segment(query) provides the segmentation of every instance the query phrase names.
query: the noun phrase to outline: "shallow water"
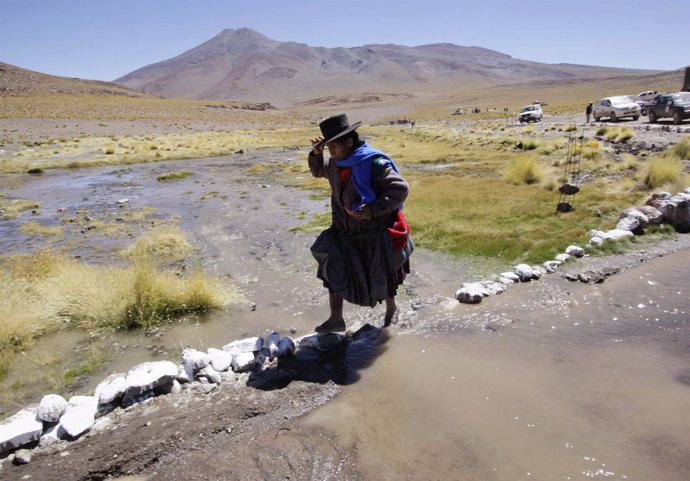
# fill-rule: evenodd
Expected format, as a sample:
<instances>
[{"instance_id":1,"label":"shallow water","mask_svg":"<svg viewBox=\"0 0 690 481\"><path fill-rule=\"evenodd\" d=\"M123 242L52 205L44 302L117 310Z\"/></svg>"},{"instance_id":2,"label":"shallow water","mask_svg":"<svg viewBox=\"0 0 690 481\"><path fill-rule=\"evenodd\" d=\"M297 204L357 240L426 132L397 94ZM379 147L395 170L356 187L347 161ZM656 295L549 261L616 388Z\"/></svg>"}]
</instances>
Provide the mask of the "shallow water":
<instances>
[{"instance_id":1,"label":"shallow water","mask_svg":"<svg viewBox=\"0 0 690 481\"><path fill-rule=\"evenodd\" d=\"M571 285L571 300L554 314L543 315L542 311L522 312L519 321L494 330L458 330L442 334L398 335L389 341L387 352L367 371L356 385L344 387L344 394L308 417L307 423L323 426L337 433L340 442L356 451L364 479L456 480L569 480L588 479L685 481L690 464L690 305L687 292L690 275L690 254L686 250L623 273L598 286ZM523 305L525 293L516 288L487 310L499 313L509 304Z\"/></svg>"},{"instance_id":2,"label":"shallow water","mask_svg":"<svg viewBox=\"0 0 690 481\"><path fill-rule=\"evenodd\" d=\"M506 294L490 298L475 306L461 305L451 297L461 282L480 279L487 268L418 250L414 255L413 270L399 296L401 316L383 353L366 370L357 365L357 382L343 387L343 394L304 420L335 432L342 445L353 449L364 479L561 480L574 479L685 480L690 469L690 352L688 284L690 251L679 252L618 275L597 286L569 283L556 274L532 283L512 286ZM246 167L265 162L302 162L306 152L264 152L197 161L73 171L49 171L41 178L2 177L0 184L10 195L41 201L44 207L36 214L24 214L20 220L0 222L0 246L5 254L31 250L37 243L16 232L19 223L28 219L51 223L61 222L58 207L70 215L82 208L99 215L113 215L122 210L155 207L154 220L176 217L201 251L204 268L237 284L248 299L245 303L186 321L167 324L153 332L116 333L108 342L114 348L114 359L74 391L88 392L109 372L125 371L140 361L164 358L176 360L183 347L219 347L235 339L276 331L297 336L307 333L327 316L327 294L314 274L316 265L308 249L316 234L286 233L316 212L326 212L328 199L310 199L307 192L289 189L267 176L246 174ZM67 231L65 239L52 242L95 262L109 258L107 245L126 245L131 239L104 240L91 232ZM43 352L68 358L84 335L68 332L41 341L16 360L25 370L18 375L31 377L39 368L25 362ZM383 306L374 309L346 307L346 319L353 330L367 323L382 325ZM22 394L10 410L46 394L46 386L13 380ZM192 170L194 176L177 182L159 183L155 176L171 170ZM127 207L118 207L116 200L128 198Z\"/></svg>"}]
</instances>

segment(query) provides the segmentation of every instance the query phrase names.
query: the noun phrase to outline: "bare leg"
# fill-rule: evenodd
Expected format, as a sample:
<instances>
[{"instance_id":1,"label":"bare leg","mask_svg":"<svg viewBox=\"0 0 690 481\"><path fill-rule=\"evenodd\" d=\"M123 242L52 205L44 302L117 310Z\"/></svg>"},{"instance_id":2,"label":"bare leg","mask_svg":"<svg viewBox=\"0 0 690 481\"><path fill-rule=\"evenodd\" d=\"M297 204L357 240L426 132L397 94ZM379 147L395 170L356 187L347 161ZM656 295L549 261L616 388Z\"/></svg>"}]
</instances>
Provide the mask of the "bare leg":
<instances>
[{"instance_id":1,"label":"bare leg","mask_svg":"<svg viewBox=\"0 0 690 481\"><path fill-rule=\"evenodd\" d=\"M323 323L315 328L315 332L324 332L345 331L345 323L343 319L343 297L329 291L329 297L330 317Z\"/></svg>"},{"instance_id":2,"label":"bare leg","mask_svg":"<svg viewBox=\"0 0 690 481\"><path fill-rule=\"evenodd\" d=\"M384 327L387 327L393 323L397 318L397 307L394 296L386 299L386 312L384 320Z\"/></svg>"}]
</instances>

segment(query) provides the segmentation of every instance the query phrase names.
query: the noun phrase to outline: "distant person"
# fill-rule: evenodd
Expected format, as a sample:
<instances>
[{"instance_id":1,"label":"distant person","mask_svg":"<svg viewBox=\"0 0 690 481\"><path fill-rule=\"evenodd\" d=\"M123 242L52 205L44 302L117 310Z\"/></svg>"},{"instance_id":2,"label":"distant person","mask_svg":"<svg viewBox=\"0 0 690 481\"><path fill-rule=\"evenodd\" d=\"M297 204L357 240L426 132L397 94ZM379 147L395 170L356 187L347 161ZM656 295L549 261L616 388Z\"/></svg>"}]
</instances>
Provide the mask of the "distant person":
<instances>
[{"instance_id":1,"label":"distant person","mask_svg":"<svg viewBox=\"0 0 690 481\"><path fill-rule=\"evenodd\" d=\"M592 103L589 103L586 108L586 123L589 124L590 122L590 117L592 113L593 105Z\"/></svg>"},{"instance_id":2,"label":"distant person","mask_svg":"<svg viewBox=\"0 0 690 481\"><path fill-rule=\"evenodd\" d=\"M328 290L330 317L315 329L316 332L328 332L345 331L346 325L343 316L343 299L356 305L373 307L385 300L384 326L389 326L397 317L396 292L410 271L409 257L413 249L408 226L401 209L409 193L409 186L390 157L381 151L372 148L355 132L362 122L350 125L346 114L326 118L319 125L322 135L311 140L312 150L307 159L312 176L328 178L332 193L331 200L332 226L322 232L311 247L312 254L318 262L317 276ZM323 154L325 146L331 156L325 159Z\"/></svg>"}]
</instances>

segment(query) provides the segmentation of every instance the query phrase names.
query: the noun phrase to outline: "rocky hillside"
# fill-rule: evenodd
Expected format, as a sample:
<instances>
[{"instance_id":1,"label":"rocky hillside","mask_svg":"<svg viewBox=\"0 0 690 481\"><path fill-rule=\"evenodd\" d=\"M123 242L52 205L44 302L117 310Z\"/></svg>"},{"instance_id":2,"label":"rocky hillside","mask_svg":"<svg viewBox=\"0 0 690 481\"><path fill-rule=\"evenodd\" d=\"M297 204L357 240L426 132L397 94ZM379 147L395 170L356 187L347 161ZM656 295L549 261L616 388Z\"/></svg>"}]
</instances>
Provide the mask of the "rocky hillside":
<instances>
[{"instance_id":1,"label":"rocky hillside","mask_svg":"<svg viewBox=\"0 0 690 481\"><path fill-rule=\"evenodd\" d=\"M150 98L156 96L151 94L113 83L100 81L61 77L41 73L25 69L12 65L0 62L0 96L16 96L40 93L57 93L77 95L119 95L131 97Z\"/></svg>"},{"instance_id":2,"label":"rocky hillside","mask_svg":"<svg viewBox=\"0 0 690 481\"><path fill-rule=\"evenodd\" d=\"M654 72L565 64L546 64L517 59L502 53L478 47L464 47L451 44L435 44L412 47L388 44L380 44L349 48L334 48L314 47L299 43L275 41L251 29L225 30L210 40L176 57L141 68L116 80L124 85L167 97L254 101L270 101L275 103L302 102L315 98L348 93L376 92L403 93L446 91L460 86L493 85L549 80L586 79L646 74Z\"/></svg>"}]
</instances>

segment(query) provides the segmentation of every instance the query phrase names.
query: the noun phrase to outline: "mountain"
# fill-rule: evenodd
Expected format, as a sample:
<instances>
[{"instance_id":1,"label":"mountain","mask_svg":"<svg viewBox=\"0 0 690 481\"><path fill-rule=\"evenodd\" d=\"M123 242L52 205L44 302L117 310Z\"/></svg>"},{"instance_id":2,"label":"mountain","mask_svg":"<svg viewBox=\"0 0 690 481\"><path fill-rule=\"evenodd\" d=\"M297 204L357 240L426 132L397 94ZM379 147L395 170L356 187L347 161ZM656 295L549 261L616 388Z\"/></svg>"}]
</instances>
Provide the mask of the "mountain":
<instances>
[{"instance_id":1,"label":"mountain","mask_svg":"<svg viewBox=\"0 0 690 481\"><path fill-rule=\"evenodd\" d=\"M314 98L346 93L383 92L396 93L439 92L464 86L493 85L538 81L617 77L655 72L649 71L565 64L547 64L517 59L502 53L479 47L465 47L452 44L435 44L412 47L389 44L375 44L349 48L312 47L302 43L276 41L248 28L226 29L208 41L173 58L141 68L114 81L127 86L167 97L219 100L268 101L281 105L307 101Z\"/></svg>"},{"instance_id":2,"label":"mountain","mask_svg":"<svg viewBox=\"0 0 690 481\"><path fill-rule=\"evenodd\" d=\"M0 62L0 96L14 96L38 93L60 93L80 95L117 95L148 98L155 97L152 94L132 89L125 86L109 82L62 77L45 74L22 68L6 63Z\"/></svg>"}]
</instances>

